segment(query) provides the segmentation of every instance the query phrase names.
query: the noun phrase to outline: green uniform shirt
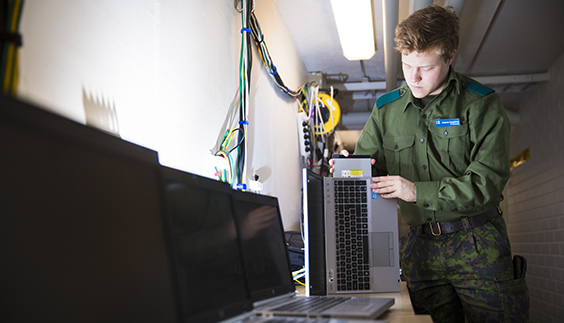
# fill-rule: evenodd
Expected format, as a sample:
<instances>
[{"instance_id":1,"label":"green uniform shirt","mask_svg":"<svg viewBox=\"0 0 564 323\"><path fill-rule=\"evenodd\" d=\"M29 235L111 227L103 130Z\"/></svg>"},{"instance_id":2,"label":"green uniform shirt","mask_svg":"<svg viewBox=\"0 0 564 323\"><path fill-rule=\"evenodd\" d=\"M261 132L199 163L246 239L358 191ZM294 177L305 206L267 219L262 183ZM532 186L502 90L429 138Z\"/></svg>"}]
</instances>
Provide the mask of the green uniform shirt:
<instances>
[{"instance_id":1,"label":"green uniform shirt","mask_svg":"<svg viewBox=\"0 0 564 323\"><path fill-rule=\"evenodd\" d=\"M407 224L416 225L431 222L447 222L459 219L464 216L476 215L495 208L503 198L502 192L509 177L509 154L510 124L499 97L493 90L476 82L464 75L456 72L451 67L445 88L422 109L407 85L380 97L356 145L355 154L371 155L376 161L372 171L374 176L399 175L415 183L417 199L415 203L398 200L402 217Z\"/></svg>"}]
</instances>

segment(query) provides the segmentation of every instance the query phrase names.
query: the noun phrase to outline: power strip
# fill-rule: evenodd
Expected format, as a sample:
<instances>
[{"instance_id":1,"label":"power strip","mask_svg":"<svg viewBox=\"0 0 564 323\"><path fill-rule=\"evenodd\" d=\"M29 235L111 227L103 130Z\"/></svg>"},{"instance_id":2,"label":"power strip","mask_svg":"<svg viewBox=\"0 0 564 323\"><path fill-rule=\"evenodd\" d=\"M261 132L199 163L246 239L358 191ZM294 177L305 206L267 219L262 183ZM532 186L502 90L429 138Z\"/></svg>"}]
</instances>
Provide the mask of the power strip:
<instances>
[{"instance_id":1,"label":"power strip","mask_svg":"<svg viewBox=\"0 0 564 323\"><path fill-rule=\"evenodd\" d=\"M309 158L311 151L311 131L309 123L309 119L305 112L299 112L297 116L298 139L300 147L300 153L302 157Z\"/></svg>"}]
</instances>

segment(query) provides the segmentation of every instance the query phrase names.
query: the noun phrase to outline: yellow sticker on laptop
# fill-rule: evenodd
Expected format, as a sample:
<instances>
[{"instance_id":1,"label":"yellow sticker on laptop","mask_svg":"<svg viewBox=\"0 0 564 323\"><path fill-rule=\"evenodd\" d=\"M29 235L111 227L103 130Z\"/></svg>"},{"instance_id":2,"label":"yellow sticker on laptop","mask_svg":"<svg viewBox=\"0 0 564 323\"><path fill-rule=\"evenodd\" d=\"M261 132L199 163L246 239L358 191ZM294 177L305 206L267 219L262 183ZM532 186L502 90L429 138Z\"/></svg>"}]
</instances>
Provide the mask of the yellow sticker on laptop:
<instances>
[{"instance_id":1,"label":"yellow sticker on laptop","mask_svg":"<svg viewBox=\"0 0 564 323\"><path fill-rule=\"evenodd\" d=\"M342 170L341 175L341 177L363 177L363 171L361 170Z\"/></svg>"}]
</instances>

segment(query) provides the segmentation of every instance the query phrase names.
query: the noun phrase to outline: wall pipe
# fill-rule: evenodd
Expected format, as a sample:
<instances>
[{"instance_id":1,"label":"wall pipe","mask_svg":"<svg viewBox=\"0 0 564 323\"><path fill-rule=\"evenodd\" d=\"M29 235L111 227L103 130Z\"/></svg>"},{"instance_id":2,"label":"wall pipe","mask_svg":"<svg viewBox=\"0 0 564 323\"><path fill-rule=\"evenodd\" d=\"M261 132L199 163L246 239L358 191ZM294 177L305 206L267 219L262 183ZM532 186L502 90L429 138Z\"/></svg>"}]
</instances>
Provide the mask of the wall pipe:
<instances>
[{"instance_id":1,"label":"wall pipe","mask_svg":"<svg viewBox=\"0 0 564 323\"><path fill-rule=\"evenodd\" d=\"M394 90L397 86L397 77L398 55L395 49L394 37L395 35L395 28L398 24L399 4L397 0L382 0L383 16L383 40L384 44L386 84L386 91L388 92Z\"/></svg>"}]
</instances>

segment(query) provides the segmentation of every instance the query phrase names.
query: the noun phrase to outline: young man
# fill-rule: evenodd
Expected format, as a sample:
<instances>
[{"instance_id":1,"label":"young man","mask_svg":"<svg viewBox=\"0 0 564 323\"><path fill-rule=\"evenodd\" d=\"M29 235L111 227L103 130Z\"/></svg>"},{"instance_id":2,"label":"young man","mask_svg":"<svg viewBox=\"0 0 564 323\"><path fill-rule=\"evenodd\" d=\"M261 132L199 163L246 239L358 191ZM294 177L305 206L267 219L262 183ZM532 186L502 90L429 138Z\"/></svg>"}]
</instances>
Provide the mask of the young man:
<instances>
[{"instance_id":1,"label":"young man","mask_svg":"<svg viewBox=\"0 0 564 323\"><path fill-rule=\"evenodd\" d=\"M458 18L451 7L446 8L433 5L415 12L397 26L395 42L402 58L403 73L407 84L379 98L355 148L355 154L370 154L374 160L372 189L385 198L398 198L401 215L410 228L402 247L402 268L415 312L430 314L435 322L528 322L528 290L523 277L515 277L509 242L504 221L496 209L502 199L502 192L509 177L509 152L510 124L498 95L491 89L453 70L451 66L458 44Z\"/></svg>"}]
</instances>

